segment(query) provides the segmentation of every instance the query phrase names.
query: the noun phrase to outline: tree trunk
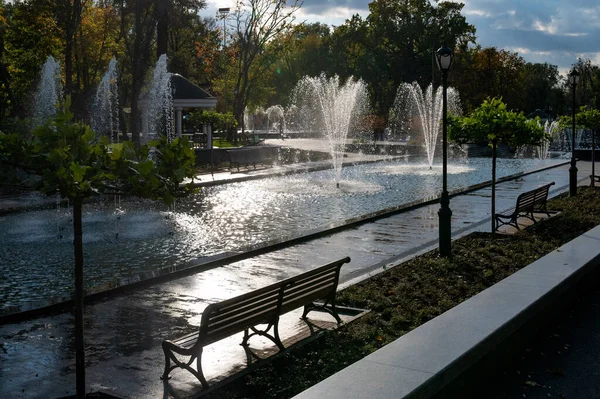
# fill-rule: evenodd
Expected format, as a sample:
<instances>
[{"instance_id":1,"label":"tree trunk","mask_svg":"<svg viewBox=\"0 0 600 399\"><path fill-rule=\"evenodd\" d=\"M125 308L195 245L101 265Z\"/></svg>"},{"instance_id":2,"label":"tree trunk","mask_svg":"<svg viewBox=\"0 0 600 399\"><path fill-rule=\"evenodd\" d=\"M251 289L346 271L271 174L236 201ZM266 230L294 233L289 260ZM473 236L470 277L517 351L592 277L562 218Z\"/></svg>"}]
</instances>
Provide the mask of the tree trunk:
<instances>
[{"instance_id":1,"label":"tree trunk","mask_svg":"<svg viewBox=\"0 0 600 399\"><path fill-rule=\"evenodd\" d=\"M73 86L72 82L73 74L73 55L74 45L76 38L76 34L81 18L81 11L82 9L81 0L74 0L72 5L71 12L68 19L68 25L65 29L65 94L70 96L73 92Z\"/></svg>"},{"instance_id":2,"label":"tree trunk","mask_svg":"<svg viewBox=\"0 0 600 399\"><path fill-rule=\"evenodd\" d=\"M73 91L72 83L73 65L72 59L73 57L73 35L66 34L65 43L65 85L64 92L65 96L71 96Z\"/></svg>"},{"instance_id":3,"label":"tree trunk","mask_svg":"<svg viewBox=\"0 0 600 399\"><path fill-rule=\"evenodd\" d=\"M157 27L157 40L156 55L157 59L163 54L167 54L168 44L168 7L167 0L157 0L155 9L156 13Z\"/></svg>"},{"instance_id":4,"label":"tree trunk","mask_svg":"<svg viewBox=\"0 0 600 399\"><path fill-rule=\"evenodd\" d=\"M493 235L496 229L495 220L495 195L496 173L496 152L497 144L494 140L492 143L492 182L491 205L491 231Z\"/></svg>"},{"instance_id":5,"label":"tree trunk","mask_svg":"<svg viewBox=\"0 0 600 399\"><path fill-rule=\"evenodd\" d=\"M74 254L75 262L74 272L75 280L74 309L75 327L75 343L76 365L76 395L77 399L81 399L85 398L85 361L84 330L83 311L84 285L83 268L84 264L83 253L82 226L82 198L76 196L73 201Z\"/></svg>"},{"instance_id":6,"label":"tree trunk","mask_svg":"<svg viewBox=\"0 0 600 399\"><path fill-rule=\"evenodd\" d=\"M136 0L135 5L135 37L133 47L133 53L131 59L132 86L131 101L131 119L130 123L132 135L132 140L137 147L141 144L140 135L140 113L138 101L140 96L144 77L143 58L143 25L142 21L143 5L141 0Z\"/></svg>"}]
</instances>

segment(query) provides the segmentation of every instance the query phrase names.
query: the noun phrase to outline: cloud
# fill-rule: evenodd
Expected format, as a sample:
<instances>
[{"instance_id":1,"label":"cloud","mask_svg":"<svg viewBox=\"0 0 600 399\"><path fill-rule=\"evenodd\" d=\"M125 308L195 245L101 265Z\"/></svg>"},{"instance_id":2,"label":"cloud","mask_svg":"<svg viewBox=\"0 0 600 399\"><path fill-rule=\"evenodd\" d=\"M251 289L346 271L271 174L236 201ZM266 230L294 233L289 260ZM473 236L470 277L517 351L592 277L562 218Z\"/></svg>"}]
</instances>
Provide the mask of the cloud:
<instances>
[{"instance_id":1,"label":"cloud","mask_svg":"<svg viewBox=\"0 0 600 399\"><path fill-rule=\"evenodd\" d=\"M595 63L600 63L600 24L600 4L595 0L464 0L463 14L468 21L477 28L477 42L485 47L491 46L516 51L529 62L546 62L558 65L561 70L567 69L580 57L591 58ZM318 22L339 26L355 14L367 17L369 0L305 0L302 7L297 14L297 21ZM203 15L214 16L218 7L232 6L233 0L208 0L208 9L203 11Z\"/></svg>"},{"instance_id":2,"label":"cloud","mask_svg":"<svg viewBox=\"0 0 600 399\"><path fill-rule=\"evenodd\" d=\"M478 43L484 46L491 46L516 51L529 62L546 62L557 65L562 70L568 69L580 57L595 59L600 59L600 42L596 40L600 35L600 7L595 0L530 0L526 1L508 0L467 0L465 6L464 13L468 21L477 27Z\"/></svg>"}]
</instances>

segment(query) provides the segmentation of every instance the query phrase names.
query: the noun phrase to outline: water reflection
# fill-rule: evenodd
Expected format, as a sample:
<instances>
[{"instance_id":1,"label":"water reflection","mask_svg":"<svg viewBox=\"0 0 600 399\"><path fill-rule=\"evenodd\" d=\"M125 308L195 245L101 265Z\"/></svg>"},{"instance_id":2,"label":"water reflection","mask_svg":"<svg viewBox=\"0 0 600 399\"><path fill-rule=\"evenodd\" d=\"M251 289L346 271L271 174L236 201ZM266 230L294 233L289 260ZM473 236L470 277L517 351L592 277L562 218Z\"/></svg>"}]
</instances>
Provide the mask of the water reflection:
<instances>
[{"instance_id":1,"label":"water reflection","mask_svg":"<svg viewBox=\"0 0 600 399\"><path fill-rule=\"evenodd\" d=\"M334 184L333 171L329 170L205 188L197 195L178 202L174 212L168 212L162 204L148 201L122 201L117 211L112 198L85 205L83 220L86 282L90 286L110 286L117 279L160 268L190 262L198 258L239 249L337 223L347 219L439 194L441 183L441 167L436 165L431 169L424 164L399 161L344 167L339 189ZM51 296L69 296L72 278L72 232L69 212L65 209L24 212L0 217L0 239L2 243L0 254L0 298L5 306L17 306L24 301L45 300ZM453 161L449 166L449 189L453 190L491 179L490 159L468 159L463 161ZM557 163L552 160L498 159L498 177ZM63 238L58 239L57 230Z\"/></svg>"}]
</instances>

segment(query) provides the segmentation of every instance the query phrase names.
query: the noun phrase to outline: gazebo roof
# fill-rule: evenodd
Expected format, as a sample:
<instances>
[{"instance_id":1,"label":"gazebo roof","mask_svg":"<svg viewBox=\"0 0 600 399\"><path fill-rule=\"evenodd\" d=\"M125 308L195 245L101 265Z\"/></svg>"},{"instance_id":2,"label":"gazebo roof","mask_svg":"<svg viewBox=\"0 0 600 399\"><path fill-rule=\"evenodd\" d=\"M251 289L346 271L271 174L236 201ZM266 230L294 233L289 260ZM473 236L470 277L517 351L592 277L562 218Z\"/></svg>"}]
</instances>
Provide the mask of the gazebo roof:
<instances>
[{"instance_id":1,"label":"gazebo roof","mask_svg":"<svg viewBox=\"0 0 600 399\"><path fill-rule=\"evenodd\" d=\"M184 77L178 74L172 74L171 81L173 100L173 107L176 109L192 108L201 109L214 109L217 104L217 98L213 96Z\"/></svg>"},{"instance_id":2,"label":"gazebo roof","mask_svg":"<svg viewBox=\"0 0 600 399\"><path fill-rule=\"evenodd\" d=\"M171 90L173 101L173 108L178 111L185 109L214 109L217 104L217 97L213 96L187 79L180 75L175 73L171 75ZM140 105L143 109L147 104L148 99L147 94L140 100Z\"/></svg>"},{"instance_id":3,"label":"gazebo roof","mask_svg":"<svg viewBox=\"0 0 600 399\"><path fill-rule=\"evenodd\" d=\"M216 99L216 98L181 75L173 73L171 79L172 92L173 94L173 99Z\"/></svg>"}]
</instances>

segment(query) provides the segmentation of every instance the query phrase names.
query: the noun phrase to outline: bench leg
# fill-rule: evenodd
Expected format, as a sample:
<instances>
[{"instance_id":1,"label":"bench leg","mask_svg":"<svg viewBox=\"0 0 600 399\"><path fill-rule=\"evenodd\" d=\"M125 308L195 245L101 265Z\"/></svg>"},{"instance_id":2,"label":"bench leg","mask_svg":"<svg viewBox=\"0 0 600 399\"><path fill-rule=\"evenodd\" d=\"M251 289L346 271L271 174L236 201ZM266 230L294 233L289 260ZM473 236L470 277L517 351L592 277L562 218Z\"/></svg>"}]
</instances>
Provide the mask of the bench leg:
<instances>
[{"instance_id":1,"label":"bench leg","mask_svg":"<svg viewBox=\"0 0 600 399\"><path fill-rule=\"evenodd\" d=\"M285 348L279 336L278 325L279 317L277 319L269 324L266 329L261 331L254 327L249 327L251 328L245 330L243 340L241 344L242 346L247 347L248 345L248 341L252 336L257 335L263 336L269 339L274 343L275 343L280 350L284 350ZM274 331L274 335L269 334L268 331L273 327ZM249 329L253 330L252 334L249 334Z\"/></svg>"},{"instance_id":2,"label":"bench leg","mask_svg":"<svg viewBox=\"0 0 600 399\"><path fill-rule=\"evenodd\" d=\"M306 321L307 315L311 310L319 309L325 311L331 315L337 321L338 325L342 324L343 322L337 312L335 305L335 299L331 300L331 305L327 306L329 301L327 301L321 305L316 305L315 303L311 303L304 306L304 310L301 318Z\"/></svg>"},{"instance_id":3,"label":"bench leg","mask_svg":"<svg viewBox=\"0 0 600 399\"><path fill-rule=\"evenodd\" d=\"M198 378L202 385L204 389L208 388L209 384L207 382L203 373L201 362L201 360L202 350L201 350L196 360L197 364L197 373L196 377Z\"/></svg>"},{"instance_id":4,"label":"bench leg","mask_svg":"<svg viewBox=\"0 0 600 399\"><path fill-rule=\"evenodd\" d=\"M169 380L170 379L169 374L172 369L170 365L170 356L167 349L163 346L163 350L165 358L165 366L163 374L160 378L165 381Z\"/></svg>"},{"instance_id":5,"label":"bench leg","mask_svg":"<svg viewBox=\"0 0 600 399\"><path fill-rule=\"evenodd\" d=\"M278 328L278 321L277 321L274 326L274 332L275 342L278 347L280 351L283 351L285 348L280 338Z\"/></svg>"},{"instance_id":6,"label":"bench leg","mask_svg":"<svg viewBox=\"0 0 600 399\"><path fill-rule=\"evenodd\" d=\"M204 376L201 364L201 359L203 350L202 347L197 355L191 355L189 360L187 363L181 362L177 359L171 350L163 346L163 350L165 355L165 366L163 374L160 378L165 382L170 379L169 375L172 370L178 367L187 370L197 378L205 389L209 386ZM197 365L196 370L190 365L196 360ZM171 366L171 359L175 364Z\"/></svg>"}]
</instances>

